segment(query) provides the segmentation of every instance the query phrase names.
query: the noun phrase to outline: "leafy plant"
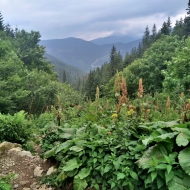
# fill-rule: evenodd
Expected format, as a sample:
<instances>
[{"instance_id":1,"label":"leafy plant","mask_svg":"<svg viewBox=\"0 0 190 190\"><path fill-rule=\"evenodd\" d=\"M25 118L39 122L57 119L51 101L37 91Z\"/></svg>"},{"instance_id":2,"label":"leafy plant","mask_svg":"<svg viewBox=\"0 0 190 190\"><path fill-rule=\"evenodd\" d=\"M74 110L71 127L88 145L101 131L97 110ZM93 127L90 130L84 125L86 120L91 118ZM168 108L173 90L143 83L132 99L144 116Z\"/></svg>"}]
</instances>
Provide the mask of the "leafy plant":
<instances>
[{"instance_id":1,"label":"leafy plant","mask_svg":"<svg viewBox=\"0 0 190 190\"><path fill-rule=\"evenodd\" d=\"M24 111L20 111L20 112L14 114L13 116L9 114L5 115L4 115L0 113L0 142L5 141L13 142L18 143L24 144L29 138L31 136L30 131L30 123L26 118L26 114Z\"/></svg>"},{"instance_id":2,"label":"leafy plant","mask_svg":"<svg viewBox=\"0 0 190 190\"><path fill-rule=\"evenodd\" d=\"M147 146L147 150L144 152L142 157L136 162L140 168L142 168L149 175L145 180L145 187L155 189L173 189L178 187L178 189L189 189L189 184L185 181L190 179L189 173L190 165L188 164L189 156L189 151L190 151L189 147L184 149L180 147L186 147L189 143L190 137L190 133L188 128L190 124L178 124L174 122L168 122L166 123L162 122L158 122L148 127L151 132L149 136L143 137L142 143Z\"/></svg>"},{"instance_id":3,"label":"leafy plant","mask_svg":"<svg viewBox=\"0 0 190 190\"><path fill-rule=\"evenodd\" d=\"M52 144L52 149L50 149L44 153L44 158L49 158L54 157L60 164L58 171L59 173L55 181L55 185L64 186L68 180L73 179L74 189L78 190L88 187L93 187L96 189L119 189L126 188L133 189L141 183L139 180L137 172L138 168L132 163L139 158L144 147L141 143L137 144L133 133L135 131L128 129L129 125L124 127L121 123L118 130L117 128L111 126L103 127L100 125L89 122L80 128L53 127L54 130L50 130L48 137L44 139L49 139L50 136L57 138ZM45 144L48 142L43 140L43 147L49 147ZM131 138L125 138L131 135ZM124 135L122 131L126 131Z\"/></svg>"},{"instance_id":4,"label":"leafy plant","mask_svg":"<svg viewBox=\"0 0 190 190\"><path fill-rule=\"evenodd\" d=\"M4 177L0 176L0 190L12 190L11 184L10 184L12 180L16 178L16 175L12 173L10 173L6 176L2 176Z\"/></svg>"}]
</instances>

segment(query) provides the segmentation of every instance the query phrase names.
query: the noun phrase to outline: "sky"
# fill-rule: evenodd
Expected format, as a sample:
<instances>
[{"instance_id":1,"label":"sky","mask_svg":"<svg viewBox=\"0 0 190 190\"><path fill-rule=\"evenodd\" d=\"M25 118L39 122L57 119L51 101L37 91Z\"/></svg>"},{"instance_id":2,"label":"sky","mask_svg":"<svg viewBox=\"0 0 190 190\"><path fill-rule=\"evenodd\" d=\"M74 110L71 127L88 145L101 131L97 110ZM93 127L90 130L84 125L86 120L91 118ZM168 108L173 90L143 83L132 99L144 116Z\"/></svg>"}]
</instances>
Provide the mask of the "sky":
<instances>
[{"instance_id":1,"label":"sky","mask_svg":"<svg viewBox=\"0 0 190 190\"><path fill-rule=\"evenodd\" d=\"M175 21L185 17L187 11L186 11L188 0L0 0L0 11L4 19L5 24L9 23L13 28L16 26L20 29L24 29L29 32L32 30L40 32L42 40L53 39L62 39L72 37L80 38L86 40L90 40L102 37L113 35L119 36L122 35L134 36L138 39L142 36L147 25L151 32L154 22L156 25L158 31L164 22L170 17L173 25L175 25Z\"/></svg>"}]
</instances>

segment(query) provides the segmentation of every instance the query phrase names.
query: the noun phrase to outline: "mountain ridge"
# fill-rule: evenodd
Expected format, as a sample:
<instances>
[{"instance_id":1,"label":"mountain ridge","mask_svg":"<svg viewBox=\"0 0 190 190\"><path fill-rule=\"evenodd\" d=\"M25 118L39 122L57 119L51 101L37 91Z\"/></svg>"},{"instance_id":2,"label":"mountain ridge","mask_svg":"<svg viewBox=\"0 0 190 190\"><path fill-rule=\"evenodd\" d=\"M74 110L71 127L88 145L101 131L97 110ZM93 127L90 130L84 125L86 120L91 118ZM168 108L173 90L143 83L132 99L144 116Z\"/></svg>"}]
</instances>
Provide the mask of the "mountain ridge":
<instances>
[{"instance_id":1,"label":"mountain ridge","mask_svg":"<svg viewBox=\"0 0 190 190\"><path fill-rule=\"evenodd\" d=\"M83 71L87 72L90 70L95 69L91 66L98 67L99 67L104 63L109 61L109 57L113 44L116 48L118 52L119 50L121 54L124 57L126 53L131 51L132 48L137 47L139 43L142 40L136 40L128 43L116 42L118 43L113 43L98 45L91 41L87 41L79 38L70 37L68 38L63 39L59 39L41 40L40 45L46 46L46 52L51 55L68 64L69 65L76 67ZM94 65L94 62L96 62L96 65Z\"/></svg>"}]
</instances>

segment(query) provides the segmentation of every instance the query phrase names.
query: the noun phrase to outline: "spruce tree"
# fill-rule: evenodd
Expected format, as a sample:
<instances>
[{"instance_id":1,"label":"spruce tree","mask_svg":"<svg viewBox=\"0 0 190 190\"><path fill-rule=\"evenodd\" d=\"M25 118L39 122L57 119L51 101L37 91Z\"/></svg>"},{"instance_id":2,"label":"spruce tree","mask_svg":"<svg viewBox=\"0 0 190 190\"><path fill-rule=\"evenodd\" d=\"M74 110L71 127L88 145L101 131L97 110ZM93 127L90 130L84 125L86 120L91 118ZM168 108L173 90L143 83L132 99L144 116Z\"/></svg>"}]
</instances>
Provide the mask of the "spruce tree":
<instances>
[{"instance_id":1,"label":"spruce tree","mask_svg":"<svg viewBox=\"0 0 190 190\"><path fill-rule=\"evenodd\" d=\"M167 26L169 31L169 36L171 34L172 26L171 20L169 16L167 22Z\"/></svg>"},{"instance_id":2,"label":"spruce tree","mask_svg":"<svg viewBox=\"0 0 190 190\"><path fill-rule=\"evenodd\" d=\"M145 50L149 47L150 43L150 32L148 26L147 26L145 30L144 35L142 41L144 51Z\"/></svg>"},{"instance_id":3,"label":"spruce tree","mask_svg":"<svg viewBox=\"0 0 190 190\"><path fill-rule=\"evenodd\" d=\"M168 23L166 22L164 22L161 29L161 34L168 35L170 34L170 30L168 26Z\"/></svg>"},{"instance_id":4,"label":"spruce tree","mask_svg":"<svg viewBox=\"0 0 190 190\"><path fill-rule=\"evenodd\" d=\"M186 10L189 11L187 13L187 17L185 17L184 21L184 25L185 35L188 36L190 35L190 0L189 0L188 7Z\"/></svg>"},{"instance_id":5,"label":"spruce tree","mask_svg":"<svg viewBox=\"0 0 190 190\"><path fill-rule=\"evenodd\" d=\"M182 17L179 21L177 20L173 29L172 35L177 35L181 38L185 35L184 24Z\"/></svg>"},{"instance_id":6,"label":"spruce tree","mask_svg":"<svg viewBox=\"0 0 190 190\"><path fill-rule=\"evenodd\" d=\"M63 70L62 77L62 82L65 83L66 81L66 74L65 70Z\"/></svg>"},{"instance_id":7,"label":"spruce tree","mask_svg":"<svg viewBox=\"0 0 190 190\"><path fill-rule=\"evenodd\" d=\"M4 30L7 35L8 36L12 38L14 38L15 37L14 32L14 31L9 24L6 24L4 28Z\"/></svg>"},{"instance_id":8,"label":"spruce tree","mask_svg":"<svg viewBox=\"0 0 190 190\"><path fill-rule=\"evenodd\" d=\"M115 46L113 46L111 50L110 57L109 72L110 78L114 76L116 72L118 67L117 58L117 50Z\"/></svg>"},{"instance_id":9,"label":"spruce tree","mask_svg":"<svg viewBox=\"0 0 190 190\"><path fill-rule=\"evenodd\" d=\"M3 21L4 23L3 17L0 11L0 31L4 31L4 24Z\"/></svg>"},{"instance_id":10,"label":"spruce tree","mask_svg":"<svg viewBox=\"0 0 190 190\"><path fill-rule=\"evenodd\" d=\"M157 30L156 25L154 23L152 30L152 35L154 39L156 38Z\"/></svg>"}]
</instances>

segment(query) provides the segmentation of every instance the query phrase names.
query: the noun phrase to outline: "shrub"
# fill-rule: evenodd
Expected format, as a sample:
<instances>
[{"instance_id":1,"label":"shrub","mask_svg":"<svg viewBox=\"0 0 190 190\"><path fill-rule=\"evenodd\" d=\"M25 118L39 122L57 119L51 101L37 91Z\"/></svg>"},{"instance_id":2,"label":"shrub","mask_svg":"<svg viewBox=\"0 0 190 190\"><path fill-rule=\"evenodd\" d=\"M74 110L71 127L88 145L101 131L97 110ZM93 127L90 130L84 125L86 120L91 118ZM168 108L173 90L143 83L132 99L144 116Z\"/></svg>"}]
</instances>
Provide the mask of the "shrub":
<instances>
[{"instance_id":1,"label":"shrub","mask_svg":"<svg viewBox=\"0 0 190 190\"><path fill-rule=\"evenodd\" d=\"M0 113L0 142L6 141L23 144L29 139L31 133L30 132L30 122L25 118L26 114L24 111L20 111L20 112L14 114L13 116L9 114L5 115L4 115Z\"/></svg>"}]
</instances>

